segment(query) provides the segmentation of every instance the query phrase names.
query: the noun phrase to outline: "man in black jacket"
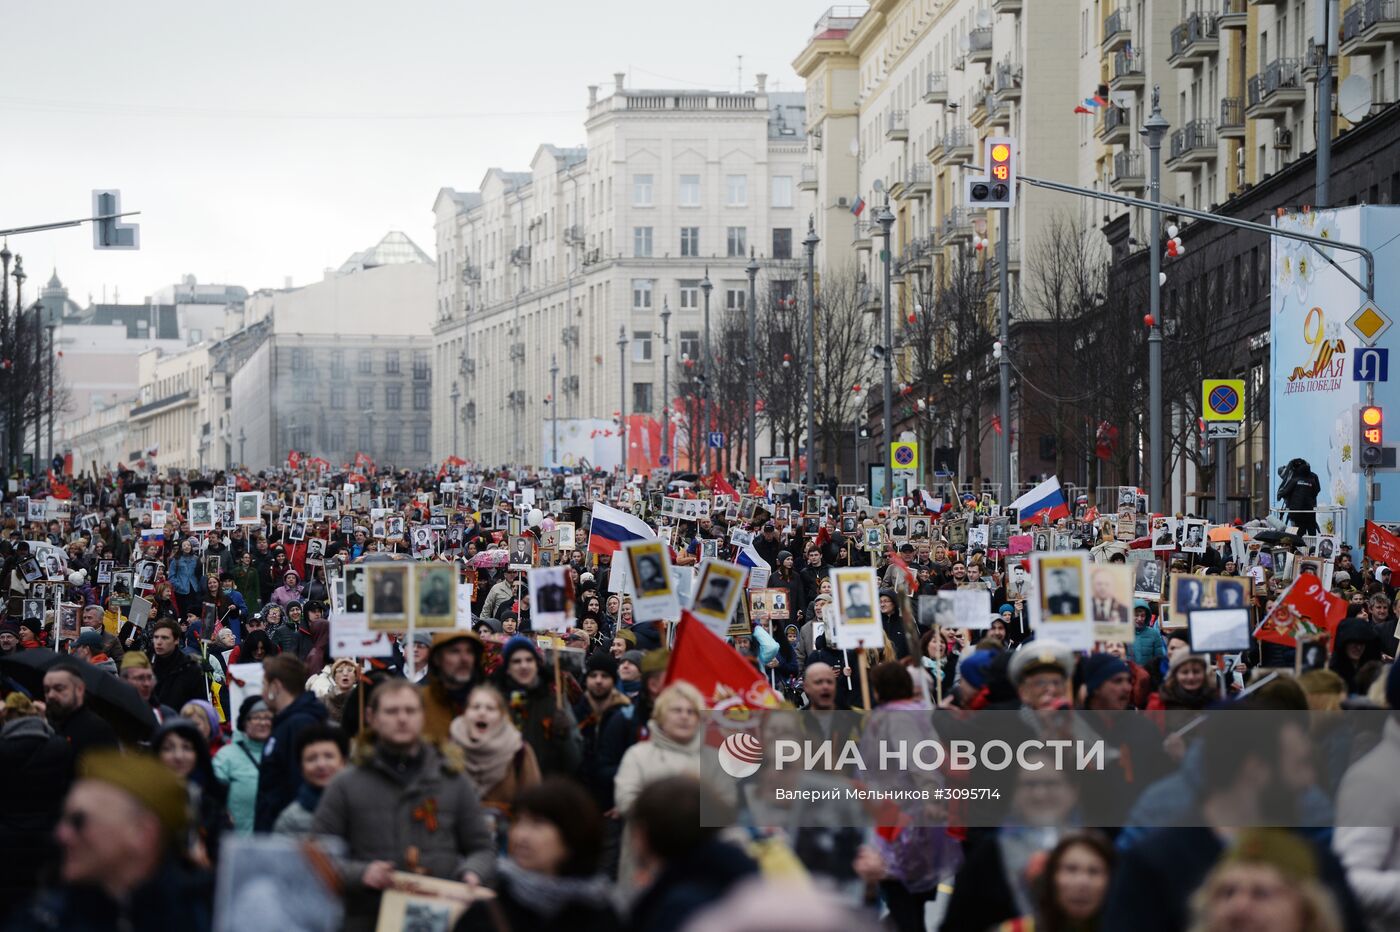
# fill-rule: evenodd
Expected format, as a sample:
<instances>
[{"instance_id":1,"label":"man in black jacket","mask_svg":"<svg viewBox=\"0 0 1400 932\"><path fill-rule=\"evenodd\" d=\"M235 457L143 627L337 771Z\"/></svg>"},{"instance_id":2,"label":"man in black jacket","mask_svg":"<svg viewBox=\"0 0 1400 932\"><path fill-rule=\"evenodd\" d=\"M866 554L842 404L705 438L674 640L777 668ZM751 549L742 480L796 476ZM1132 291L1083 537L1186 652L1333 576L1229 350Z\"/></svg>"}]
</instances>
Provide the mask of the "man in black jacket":
<instances>
[{"instance_id":1,"label":"man in black jacket","mask_svg":"<svg viewBox=\"0 0 1400 932\"><path fill-rule=\"evenodd\" d=\"M1288 507L1288 522L1297 528L1300 535L1315 535L1319 533L1315 511L1320 490L1320 481L1306 460L1295 457L1280 471L1282 481L1276 497Z\"/></svg>"},{"instance_id":2,"label":"man in black jacket","mask_svg":"<svg viewBox=\"0 0 1400 932\"><path fill-rule=\"evenodd\" d=\"M118 742L115 732L107 722L86 707L86 685L81 667L73 660L60 660L44 674L43 685L47 719L58 736L66 740L72 749L75 758L94 748L115 748Z\"/></svg>"},{"instance_id":3,"label":"man in black jacket","mask_svg":"<svg viewBox=\"0 0 1400 932\"><path fill-rule=\"evenodd\" d=\"M305 689L308 673L304 663L289 654L280 654L263 660L264 676L262 697L274 714L272 733L263 747L255 812L255 832L269 832L282 810L295 798L302 783L301 767L296 751L296 736L308 726L327 721L327 708Z\"/></svg>"},{"instance_id":4,"label":"man in black jacket","mask_svg":"<svg viewBox=\"0 0 1400 932\"><path fill-rule=\"evenodd\" d=\"M52 835L73 777L73 753L66 741L55 735L28 697L16 691L7 698L0 714L0 791L6 799L23 800L23 804L0 808L0 850L7 853L7 869L0 877L0 917L31 894L42 869L49 864L55 851Z\"/></svg>"},{"instance_id":5,"label":"man in black jacket","mask_svg":"<svg viewBox=\"0 0 1400 932\"><path fill-rule=\"evenodd\" d=\"M157 704L169 706L178 712L189 701L207 698L207 691L199 662L179 649L179 645L182 634L178 623L171 619L162 619L152 626L150 637L153 652L152 669L156 677L156 684L153 695Z\"/></svg>"}]
</instances>

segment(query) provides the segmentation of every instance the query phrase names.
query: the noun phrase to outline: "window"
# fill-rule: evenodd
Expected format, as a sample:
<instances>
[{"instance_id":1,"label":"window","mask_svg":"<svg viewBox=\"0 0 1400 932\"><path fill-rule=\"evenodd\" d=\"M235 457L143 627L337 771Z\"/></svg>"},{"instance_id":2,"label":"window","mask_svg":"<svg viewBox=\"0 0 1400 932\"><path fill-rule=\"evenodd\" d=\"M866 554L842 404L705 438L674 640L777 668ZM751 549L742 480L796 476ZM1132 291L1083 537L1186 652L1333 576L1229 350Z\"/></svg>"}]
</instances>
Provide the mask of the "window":
<instances>
[{"instance_id":1,"label":"window","mask_svg":"<svg viewBox=\"0 0 1400 932\"><path fill-rule=\"evenodd\" d=\"M632 178L633 194L633 207L649 207L653 205L653 176L649 174L634 174Z\"/></svg>"},{"instance_id":2,"label":"window","mask_svg":"<svg viewBox=\"0 0 1400 932\"><path fill-rule=\"evenodd\" d=\"M344 424L336 424L328 427L327 438L327 446L330 452L344 452L346 448L346 436Z\"/></svg>"},{"instance_id":3,"label":"window","mask_svg":"<svg viewBox=\"0 0 1400 932\"><path fill-rule=\"evenodd\" d=\"M293 348L291 354L291 367L293 371L301 371L309 368L308 364L307 351L300 348Z\"/></svg>"},{"instance_id":4,"label":"window","mask_svg":"<svg viewBox=\"0 0 1400 932\"><path fill-rule=\"evenodd\" d=\"M332 409L343 409L345 406L345 390L343 386L334 384L330 388L330 398L329 402Z\"/></svg>"},{"instance_id":5,"label":"window","mask_svg":"<svg viewBox=\"0 0 1400 932\"><path fill-rule=\"evenodd\" d=\"M787 260L792 258L792 230L788 228L773 228L772 233L772 259Z\"/></svg>"},{"instance_id":6,"label":"window","mask_svg":"<svg viewBox=\"0 0 1400 932\"><path fill-rule=\"evenodd\" d=\"M188 335L188 340L190 344L199 344L202 340L202 330L199 328L190 328Z\"/></svg>"},{"instance_id":7,"label":"window","mask_svg":"<svg viewBox=\"0 0 1400 932\"><path fill-rule=\"evenodd\" d=\"M386 431L385 451L391 453L395 453L401 451L401 428L396 425L391 424Z\"/></svg>"},{"instance_id":8,"label":"window","mask_svg":"<svg viewBox=\"0 0 1400 932\"><path fill-rule=\"evenodd\" d=\"M401 398L402 386L395 384L385 385L385 401L386 409L392 411L396 411L401 409Z\"/></svg>"},{"instance_id":9,"label":"window","mask_svg":"<svg viewBox=\"0 0 1400 932\"><path fill-rule=\"evenodd\" d=\"M789 208L793 206L793 176L774 176L771 180L771 206L777 208Z\"/></svg>"},{"instance_id":10,"label":"window","mask_svg":"<svg viewBox=\"0 0 1400 932\"><path fill-rule=\"evenodd\" d=\"M797 280L782 279L772 281L771 292L774 302L780 306L791 307L796 307L795 299L797 288Z\"/></svg>"},{"instance_id":11,"label":"window","mask_svg":"<svg viewBox=\"0 0 1400 932\"><path fill-rule=\"evenodd\" d=\"M679 189L678 202L680 207L701 207L701 189L700 176L696 174L684 175L679 176Z\"/></svg>"},{"instance_id":12,"label":"window","mask_svg":"<svg viewBox=\"0 0 1400 932\"><path fill-rule=\"evenodd\" d=\"M680 244L680 256L685 257L699 257L699 241L700 227L682 227L681 231Z\"/></svg>"},{"instance_id":13,"label":"window","mask_svg":"<svg viewBox=\"0 0 1400 932\"><path fill-rule=\"evenodd\" d=\"M332 378L343 378L345 374L345 365L344 350L331 350L330 357L330 373Z\"/></svg>"},{"instance_id":14,"label":"window","mask_svg":"<svg viewBox=\"0 0 1400 932\"><path fill-rule=\"evenodd\" d=\"M372 356L370 350L360 350L357 359L357 367L360 374L372 374L373 370L372 361Z\"/></svg>"},{"instance_id":15,"label":"window","mask_svg":"<svg viewBox=\"0 0 1400 932\"><path fill-rule=\"evenodd\" d=\"M650 413L652 409L652 384L639 382L633 384L633 397L632 412L637 413Z\"/></svg>"},{"instance_id":16,"label":"window","mask_svg":"<svg viewBox=\"0 0 1400 932\"><path fill-rule=\"evenodd\" d=\"M727 232L727 256L732 257L743 257L747 251L746 227L728 227Z\"/></svg>"},{"instance_id":17,"label":"window","mask_svg":"<svg viewBox=\"0 0 1400 932\"><path fill-rule=\"evenodd\" d=\"M428 381L430 374L429 355L426 350L414 350L412 353L412 376L413 380Z\"/></svg>"},{"instance_id":18,"label":"window","mask_svg":"<svg viewBox=\"0 0 1400 932\"><path fill-rule=\"evenodd\" d=\"M693 280L684 280L679 283L679 310L694 310L699 308L699 299L700 291L698 282Z\"/></svg>"},{"instance_id":19,"label":"window","mask_svg":"<svg viewBox=\"0 0 1400 932\"><path fill-rule=\"evenodd\" d=\"M374 391L373 386L363 385L358 387L357 394L358 408L362 410L373 410L373 403Z\"/></svg>"},{"instance_id":20,"label":"window","mask_svg":"<svg viewBox=\"0 0 1400 932\"><path fill-rule=\"evenodd\" d=\"M682 359L699 360L701 353L700 331L681 331L679 335L679 349Z\"/></svg>"},{"instance_id":21,"label":"window","mask_svg":"<svg viewBox=\"0 0 1400 932\"><path fill-rule=\"evenodd\" d=\"M430 448L430 432L428 427L423 425L416 425L413 430L413 448L414 452L421 453L428 452Z\"/></svg>"},{"instance_id":22,"label":"window","mask_svg":"<svg viewBox=\"0 0 1400 932\"><path fill-rule=\"evenodd\" d=\"M429 407L429 388L425 385L415 385L413 389L413 409L418 411L427 410Z\"/></svg>"},{"instance_id":23,"label":"window","mask_svg":"<svg viewBox=\"0 0 1400 932\"><path fill-rule=\"evenodd\" d=\"M747 175L726 174L726 205L732 207L742 207L747 206Z\"/></svg>"},{"instance_id":24,"label":"window","mask_svg":"<svg viewBox=\"0 0 1400 932\"><path fill-rule=\"evenodd\" d=\"M646 279L639 279L632 282L632 306L634 310L644 310L653 308L652 294L653 290L653 281Z\"/></svg>"},{"instance_id":25,"label":"window","mask_svg":"<svg viewBox=\"0 0 1400 932\"><path fill-rule=\"evenodd\" d=\"M372 425L365 423L361 423L358 428L357 435L357 447L359 452L370 451L374 446Z\"/></svg>"},{"instance_id":26,"label":"window","mask_svg":"<svg viewBox=\"0 0 1400 932\"><path fill-rule=\"evenodd\" d=\"M398 350L385 350L385 370L386 374L396 374L400 373L400 362Z\"/></svg>"},{"instance_id":27,"label":"window","mask_svg":"<svg viewBox=\"0 0 1400 932\"><path fill-rule=\"evenodd\" d=\"M653 227L634 227L634 257L653 257Z\"/></svg>"},{"instance_id":28,"label":"window","mask_svg":"<svg viewBox=\"0 0 1400 932\"><path fill-rule=\"evenodd\" d=\"M747 292L745 288L741 286L730 286L726 288L726 309L732 311L743 311L747 306Z\"/></svg>"},{"instance_id":29,"label":"window","mask_svg":"<svg viewBox=\"0 0 1400 932\"><path fill-rule=\"evenodd\" d=\"M648 331L634 331L632 337L632 362L648 362L652 360L652 333Z\"/></svg>"}]
</instances>

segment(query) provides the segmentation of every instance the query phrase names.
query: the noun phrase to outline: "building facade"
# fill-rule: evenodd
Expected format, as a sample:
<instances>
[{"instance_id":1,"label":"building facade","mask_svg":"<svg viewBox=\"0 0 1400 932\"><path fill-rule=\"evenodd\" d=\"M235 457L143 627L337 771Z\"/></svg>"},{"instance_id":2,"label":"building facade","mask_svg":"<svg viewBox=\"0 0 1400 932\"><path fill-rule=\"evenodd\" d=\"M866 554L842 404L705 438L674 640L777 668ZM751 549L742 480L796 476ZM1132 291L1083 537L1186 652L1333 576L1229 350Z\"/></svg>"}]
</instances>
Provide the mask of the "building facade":
<instances>
[{"instance_id":1,"label":"building facade","mask_svg":"<svg viewBox=\"0 0 1400 932\"><path fill-rule=\"evenodd\" d=\"M746 266L752 252L769 271L799 254L806 217L796 194L806 147L802 95L769 93L762 75L748 93L628 89L620 73L609 95L590 87L585 148L539 147L528 172L489 171L475 192L440 191L434 205L438 256L437 321L433 329L435 366L444 375L433 388L435 459L455 453L481 463L548 463L554 452L543 440L543 425L551 418L615 425L625 415L633 430L628 461L642 469L668 454L655 441L667 396L674 401L677 366L698 356L704 325L700 282L709 274L713 329L725 314L744 314L747 298ZM669 365L671 387L663 383L663 366ZM637 430L638 418L654 429Z\"/></svg>"}]
</instances>

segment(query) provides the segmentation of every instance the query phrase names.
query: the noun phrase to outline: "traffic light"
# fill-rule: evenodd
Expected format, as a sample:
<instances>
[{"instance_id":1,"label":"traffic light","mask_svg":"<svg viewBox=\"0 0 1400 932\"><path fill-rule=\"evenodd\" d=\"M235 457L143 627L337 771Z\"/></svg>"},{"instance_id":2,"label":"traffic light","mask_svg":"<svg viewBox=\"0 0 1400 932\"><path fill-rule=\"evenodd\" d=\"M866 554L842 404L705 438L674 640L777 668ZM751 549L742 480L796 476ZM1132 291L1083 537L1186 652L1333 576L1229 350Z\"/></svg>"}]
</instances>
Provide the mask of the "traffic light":
<instances>
[{"instance_id":1,"label":"traffic light","mask_svg":"<svg viewBox=\"0 0 1400 932\"><path fill-rule=\"evenodd\" d=\"M1365 405L1360 408L1360 437L1358 463L1363 467L1381 466L1384 460L1383 437L1383 412L1381 407L1373 405Z\"/></svg>"},{"instance_id":2,"label":"traffic light","mask_svg":"<svg viewBox=\"0 0 1400 932\"><path fill-rule=\"evenodd\" d=\"M92 191L93 236L95 249L139 249L139 224L120 221L115 215L121 214L119 189L106 189Z\"/></svg>"},{"instance_id":3,"label":"traffic light","mask_svg":"<svg viewBox=\"0 0 1400 932\"><path fill-rule=\"evenodd\" d=\"M1014 206L1016 191L1016 140L1009 137L989 137L985 142L985 156L986 176L979 178L970 178L965 181L965 202L968 207L976 209L995 208L1009 208Z\"/></svg>"}]
</instances>

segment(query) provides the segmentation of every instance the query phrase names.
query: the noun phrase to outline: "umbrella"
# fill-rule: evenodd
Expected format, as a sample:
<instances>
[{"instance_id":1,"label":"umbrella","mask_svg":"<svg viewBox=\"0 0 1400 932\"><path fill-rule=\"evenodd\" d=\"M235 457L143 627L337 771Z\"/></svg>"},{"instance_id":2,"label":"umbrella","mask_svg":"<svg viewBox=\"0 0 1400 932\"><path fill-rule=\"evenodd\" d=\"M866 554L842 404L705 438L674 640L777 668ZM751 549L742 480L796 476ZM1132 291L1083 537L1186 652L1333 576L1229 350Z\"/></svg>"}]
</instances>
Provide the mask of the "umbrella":
<instances>
[{"instance_id":1,"label":"umbrella","mask_svg":"<svg viewBox=\"0 0 1400 932\"><path fill-rule=\"evenodd\" d=\"M1290 532L1270 529L1254 534L1254 540L1268 544L1275 544L1292 547L1301 546L1305 543L1302 536Z\"/></svg>"},{"instance_id":2,"label":"umbrella","mask_svg":"<svg viewBox=\"0 0 1400 932\"><path fill-rule=\"evenodd\" d=\"M1231 540L1232 532L1239 529L1229 525L1218 525L1211 528L1208 535L1211 542L1222 542ZM1245 539L1249 539L1251 535L1244 533Z\"/></svg>"},{"instance_id":3,"label":"umbrella","mask_svg":"<svg viewBox=\"0 0 1400 932\"><path fill-rule=\"evenodd\" d=\"M132 744L147 740L157 726L154 713L135 688L115 676L87 663L75 660L81 670L86 689L85 706L110 724L123 742ZM33 648L0 658L0 672L8 676L33 695L42 696L44 673L60 661L68 658L48 648Z\"/></svg>"},{"instance_id":4,"label":"umbrella","mask_svg":"<svg viewBox=\"0 0 1400 932\"><path fill-rule=\"evenodd\" d=\"M470 565L477 568L498 568L509 564L509 552L505 550L488 550L479 553L471 559Z\"/></svg>"}]
</instances>

